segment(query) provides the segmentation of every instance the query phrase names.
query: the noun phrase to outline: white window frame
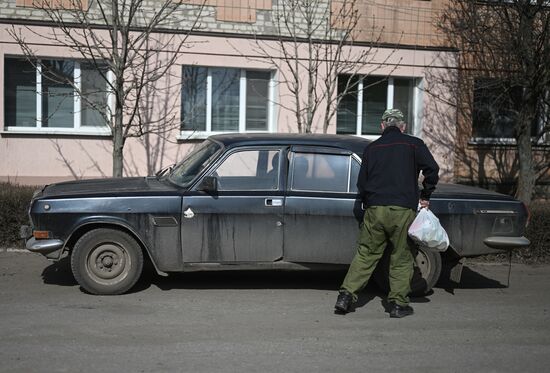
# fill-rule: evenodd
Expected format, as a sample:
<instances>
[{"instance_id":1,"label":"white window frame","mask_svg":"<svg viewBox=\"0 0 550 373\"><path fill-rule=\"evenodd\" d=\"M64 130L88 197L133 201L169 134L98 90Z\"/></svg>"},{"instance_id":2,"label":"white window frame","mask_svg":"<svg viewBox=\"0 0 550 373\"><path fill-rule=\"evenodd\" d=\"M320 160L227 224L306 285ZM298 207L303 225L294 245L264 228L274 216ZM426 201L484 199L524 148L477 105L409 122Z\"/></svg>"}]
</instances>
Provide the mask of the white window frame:
<instances>
[{"instance_id":1,"label":"white window frame","mask_svg":"<svg viewBox=\"0 0 550 373\"><path fill-rule=\"evenodd\" d=\"M111 136L111 131L110 126L81 126L81 119L82 101L76 90L74 90L73 105L74 114L73 128L59 127L42 127L42 67L41 60L38 59L36 65L36 127L22 127L6 125L5 129L0 133L21 134L61 135L82 135L105 136ZM74 68L73 77L75 86L80 90L81 86L81 75L80 64L78 61L69 59L61 59L74 62ZM113 94L109 91L107 94L108 111L113 112L114 107ZM111 83L113 82L113 75L111 71L108 71L108 77ZM54 59L59 59L61 58L51 58Z\"/></svg>"},{"instance_id":2,"label":"white window frame","mask_svg":"<svg viewBox=\"0 0 550 373\"><path fill-rule=\"evenodd\" d=\"M386 102L387 109L392 109L394 102L394 78L405 79L409 79L415 82L412 98L413 102L414 117L415 121L413 131L414 136L420 137L422 132L422 120L421 122L422 114L422 89L423 79L420 77L388 77L388 84ZM382 135L362 134L362 124L363 102L363 91L364 85L363 83L365 76L360 76L357 88L357 104L356 127L356 131L355 136L357 136L371 140L376 140Z\"/></svg>"},{"instance_id":3,"label":"white window frame","mask_svg":"<svg viewBox=\"0 0 550 373\"><path fill-rule=\"evenodd\" d=\"M188 130L181 130L177 140L198 139L204 139L212 135L227 133L271 133L276 132L274 102L275 104L275 72L271 70L267 70L246 68L238 68L222 66L209 66L211 67L199 66L207 68L206 108L206 130L202 131ZM225 131L212 131L212 69L217 68L240 69L239 86L239 127L237 132L233 131L229 132ZM246 131L246 102L247 86L246 71L256 71L269 72L271 76L268 83L268 91L267 130L262 131L260 130ZM192 65L184 65L187 66L196 67Z\"/></svg>"}]
</instances>

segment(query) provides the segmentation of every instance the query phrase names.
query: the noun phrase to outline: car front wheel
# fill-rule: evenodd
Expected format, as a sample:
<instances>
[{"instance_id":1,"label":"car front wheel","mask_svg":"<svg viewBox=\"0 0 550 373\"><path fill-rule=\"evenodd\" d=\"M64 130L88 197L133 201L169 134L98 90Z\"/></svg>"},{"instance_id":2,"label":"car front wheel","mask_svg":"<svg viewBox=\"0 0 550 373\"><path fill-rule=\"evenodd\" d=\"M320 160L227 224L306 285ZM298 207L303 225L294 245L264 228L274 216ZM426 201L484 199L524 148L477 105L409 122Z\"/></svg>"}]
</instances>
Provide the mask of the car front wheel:
<instances>
[{"instance_id":1,"label":"car front wheel","mask_svg":"<svg viewBox=\"0 0 550 373\"><path fill-rule=\"evenodd\" d=\"M88 232L81 237L74 246L71 257L71 266L74 277L84 290L90 293L100 295L114 295L124 293L133 287L139 278L143 268L143 256L140 246L131 236L124 232L112 229L100 228Z\"/></svg>"}]
</instances>

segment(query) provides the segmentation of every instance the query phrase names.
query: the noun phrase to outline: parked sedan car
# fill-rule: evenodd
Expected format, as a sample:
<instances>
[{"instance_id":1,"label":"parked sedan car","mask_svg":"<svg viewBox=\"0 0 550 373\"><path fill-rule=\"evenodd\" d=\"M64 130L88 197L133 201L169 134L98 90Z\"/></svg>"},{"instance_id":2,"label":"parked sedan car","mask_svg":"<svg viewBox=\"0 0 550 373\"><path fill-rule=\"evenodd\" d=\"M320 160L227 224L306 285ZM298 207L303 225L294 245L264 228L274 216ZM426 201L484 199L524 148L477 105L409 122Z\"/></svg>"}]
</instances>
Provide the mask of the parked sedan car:
<instances>
[{"instance_id":1,"label":"parked sedan car","mask_svg":"<svg viewBox=\"0 0 550 373\"><path fill-rule=\"evenodd\" d=\"M182 161L173 168L154 177L84 180L48 185L35 194L30 204L31 226L21 229L29 250L56 261L69 254L73 274L82 288L93 294L119 294L128 291L140 277L145 257L149 258L159 273L235 269L302 269L342 267L350 263L356 249L356 240L363 213L356 185L363 150L369 141L358 137L330 135L232 134L212 136L199 145ZM461 259L527 245L529 241L523 236L528 214L524 205L511 197L477 188L441 183L432 197L431 208L448 232L451 246L445 256L459 275ZM415 292L428 291L439 278L442 267L441 254L419 246L416 255L416 269L412 287ZM382 263L377 277L383 286L388 263Z\"/></svg>"}]
</instances>

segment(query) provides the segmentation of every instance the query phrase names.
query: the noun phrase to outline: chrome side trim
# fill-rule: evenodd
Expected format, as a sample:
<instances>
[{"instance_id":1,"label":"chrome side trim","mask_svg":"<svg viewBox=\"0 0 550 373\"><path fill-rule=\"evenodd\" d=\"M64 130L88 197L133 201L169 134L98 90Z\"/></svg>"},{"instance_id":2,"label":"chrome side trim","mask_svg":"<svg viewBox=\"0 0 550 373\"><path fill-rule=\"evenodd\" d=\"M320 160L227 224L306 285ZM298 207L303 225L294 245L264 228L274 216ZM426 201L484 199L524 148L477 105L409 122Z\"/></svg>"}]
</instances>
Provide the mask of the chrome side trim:
<instances>
[{"instance_id":1,"label":"chrome side trim","mask_svg":"<svg viewBox=\"0 0 550 373\"><path fill-rule=\"evenodd\" d=\"M518 212L517 211L509 210L489 210L483 209L477 210L478 209L474 210L474 213L483 214L504 214L508 215L513 214L518 214Z\"/></svg>"}]
</instances>

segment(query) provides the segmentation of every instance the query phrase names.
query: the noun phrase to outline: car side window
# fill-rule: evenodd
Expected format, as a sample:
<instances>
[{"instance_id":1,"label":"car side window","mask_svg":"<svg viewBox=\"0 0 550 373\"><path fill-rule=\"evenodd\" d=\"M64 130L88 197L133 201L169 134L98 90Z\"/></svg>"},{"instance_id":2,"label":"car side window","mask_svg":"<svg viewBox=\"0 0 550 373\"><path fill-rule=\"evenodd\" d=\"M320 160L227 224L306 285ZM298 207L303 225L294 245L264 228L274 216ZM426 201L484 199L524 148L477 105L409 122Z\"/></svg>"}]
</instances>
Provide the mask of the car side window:
<instances>
[{"instance_id":1,"label":"car side window","mask_svg":"<svg viewBox=\"0 0 550 373\"><path fill-rule=\"evenodd\" d=\"M211 175L218 177L218 190L222 191L239 190L277 190L279 182L279 150L271 149L245 150L235 152L229 155L222 163Z\"/></svg>"},{"instance_id":2,"label":"car side window","mask_svg":"<svg viewBox=\"0 0 550 373\"><path fill-rule=\"evenodd\" d=\"M328 154L322 153L305 153L297 152L293 154L291 170L291 189L298 191L318 191L344 193L353 192L350 189L351 180L349 174L354 172L353 166L350 170L351 157L348 155ZM355 185L355 193L357 188ZM353 184L357 183L354 180Z\"/></svg>"},{"instance_id":3,"label":"car side window","mask_svg":"<svg viewBox=\"0 0 550 373\"><path fill-rule=\"evenodd\" d=\"M358 192L358 178L360 170L360 164L356 159L352 158L351 159L350 175L349 184L349 192L352 193L357 194Z\"/></svg>"}]
</instances>

